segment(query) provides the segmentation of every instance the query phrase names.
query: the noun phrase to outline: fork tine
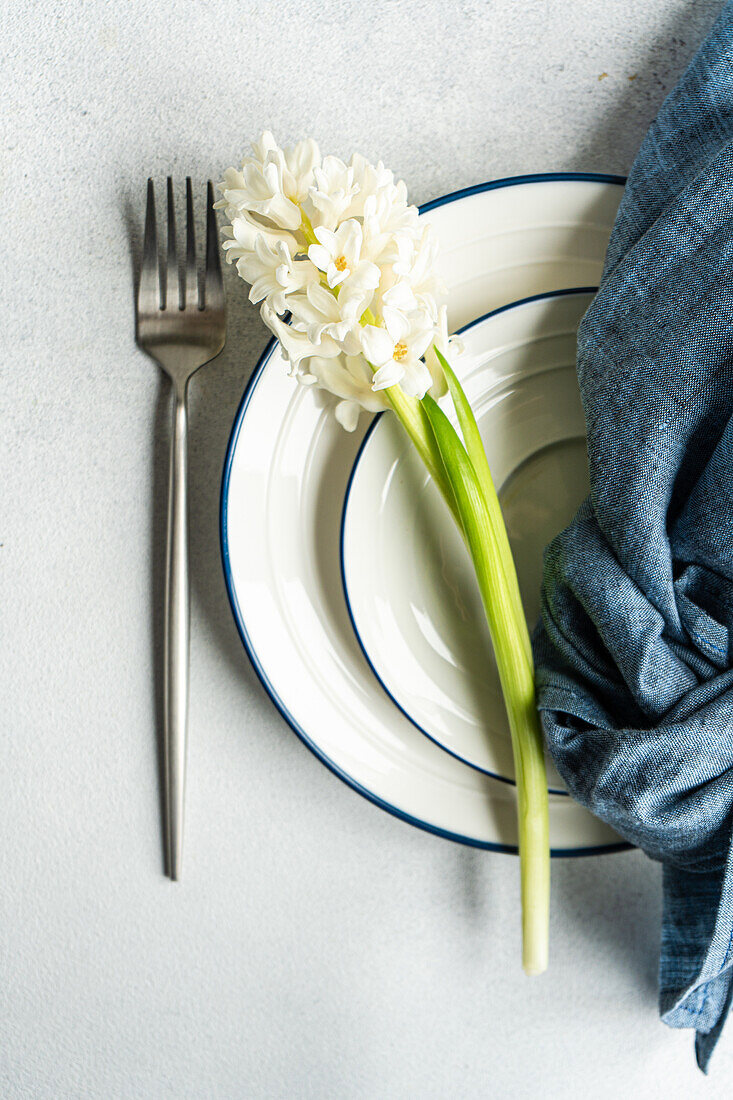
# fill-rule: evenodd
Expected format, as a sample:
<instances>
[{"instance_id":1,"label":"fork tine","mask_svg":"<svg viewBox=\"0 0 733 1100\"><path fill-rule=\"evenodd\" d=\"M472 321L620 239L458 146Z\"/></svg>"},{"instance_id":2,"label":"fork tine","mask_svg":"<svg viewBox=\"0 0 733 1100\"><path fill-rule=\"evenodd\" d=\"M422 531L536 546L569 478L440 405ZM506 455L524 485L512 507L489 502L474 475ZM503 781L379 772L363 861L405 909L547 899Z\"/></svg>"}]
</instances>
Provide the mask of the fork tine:
<instances>
[{"instance_id":1,"label":"fork tine","mask_svg":"<svg viewBox=\"0 0 733 1100\"><path fill-rule=\"evenodd\" d=\"M186 257L185 280L185 308L189 309L198 308L199 304L199 289L198 284L193 203L191 177L186 177Z\"/></svg>"},{"instance_id":2,"label":"fork tine","mask_svg":"<svg viewBox=\"0 0 733 1100\"><path fill-rule=\"evenodd\" d=\"M144 313L156 311L161 307L160 294L160 274L159 270L154 188L153 179L149 178L147 186L147 199L145 221L143 251L138 292L138 313Z\"/></svg>"},{"instance_id":3,"label":"fork tine","mask_svg":"<svg viewBox=\"0 0 733 1100\"><path fill-rule=\"evenodd\" d=\"M176 243L174 194L172 177L168 176L167 181L167 216L168 234L167 251L165 309L176 309L180 308L178 267Z\"/></svg>"},{"instance_id":4,"label":"fork tine","mask_svg":"<svg viewBox=\"0 0 733 1100\"><path fill-rule=\"evenodd\" d=\"M213 207L214 199L213 184L208 180L207 189L207 229L205 279L205 308L210 309L224 309L224 298L217 222L216 213Z\"/></svg>"}]
</instances>

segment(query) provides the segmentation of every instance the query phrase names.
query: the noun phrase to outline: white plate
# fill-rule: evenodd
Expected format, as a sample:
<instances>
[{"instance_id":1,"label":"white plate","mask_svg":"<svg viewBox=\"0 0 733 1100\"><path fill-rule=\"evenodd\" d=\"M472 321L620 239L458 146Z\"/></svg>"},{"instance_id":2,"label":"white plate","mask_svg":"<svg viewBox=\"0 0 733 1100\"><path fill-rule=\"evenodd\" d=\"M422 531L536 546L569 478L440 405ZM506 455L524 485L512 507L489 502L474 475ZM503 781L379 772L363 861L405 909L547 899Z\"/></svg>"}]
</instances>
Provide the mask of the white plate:
<instances>
[{"instance_id":1,"label":"white plate","mask_svg":"<svg viewBox=\"0 0 733 1100\"><path fill-rule=\"evenodd\" d=\"M430 738L460 759L502 780L514 781L512 751L498 673L470 558L444 503L396 419L385 415L374 420L355 464L346 499L342 532L342 567L345 595L357 637L380 683L407 717ZM569 522L588 490L584 419L575 370L576 329L593 297L592 290L565 290L506 307L467 327L462 334L465 352L453 361L478 420L507 522L528 622L533 625L538 616L543 547ZM562 794L562 780L548 761L549 789Z\"/></svg>"},{"instance_id":2,"label":"white plate","mask_svg":"<svg viewBox=\"0 0 733 1100\"><path fill-rule=\"evenodd\" d=\"M272 341L251 377L235 420L224 469L221 508L222 554L227 587L240 635L260 679L286 721L326 765L364 796L403 819L451 839L496 850L516 851L515 789L455 759L425 737L380 688L355 638L343 594L339 560L340 526L346 488L367 424L352 435L342 432L313 392L293 385L276 344ZM622 190L622 181L608 177L554 176L500 181L451 196L423 208L442 242L442 275L449 288L449 323L453 329L512 300L563 287L595 285L599 280L607 240ZM565 795L550 796L550 839L555 854L581 854L620 847L617 836Z\"/></svg>"}]
</instances>

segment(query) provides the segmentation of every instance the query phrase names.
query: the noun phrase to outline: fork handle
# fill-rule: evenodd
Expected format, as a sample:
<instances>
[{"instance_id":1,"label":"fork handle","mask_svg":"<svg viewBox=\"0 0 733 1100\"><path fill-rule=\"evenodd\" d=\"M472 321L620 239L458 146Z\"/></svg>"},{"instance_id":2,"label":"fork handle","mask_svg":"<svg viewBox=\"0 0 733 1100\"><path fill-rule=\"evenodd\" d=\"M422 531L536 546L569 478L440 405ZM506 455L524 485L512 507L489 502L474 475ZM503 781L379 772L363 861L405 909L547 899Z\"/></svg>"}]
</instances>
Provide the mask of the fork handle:
<instances>
[{"instance_id":1,"label":"fork handle","mask_svg":"<svg viewBox=\"0 0 733 1100\"><path fill-rule=\"evenodd\" d=\"M187 425L186 382L174 385L173 426L171 442L167 537L167 560L165 597L164 698L164 752L167 873L172 880L179 880L181 872L187 741L189 661L189 621L190 617L188 561L187 466Z\"/></svg>"}]
</instances>

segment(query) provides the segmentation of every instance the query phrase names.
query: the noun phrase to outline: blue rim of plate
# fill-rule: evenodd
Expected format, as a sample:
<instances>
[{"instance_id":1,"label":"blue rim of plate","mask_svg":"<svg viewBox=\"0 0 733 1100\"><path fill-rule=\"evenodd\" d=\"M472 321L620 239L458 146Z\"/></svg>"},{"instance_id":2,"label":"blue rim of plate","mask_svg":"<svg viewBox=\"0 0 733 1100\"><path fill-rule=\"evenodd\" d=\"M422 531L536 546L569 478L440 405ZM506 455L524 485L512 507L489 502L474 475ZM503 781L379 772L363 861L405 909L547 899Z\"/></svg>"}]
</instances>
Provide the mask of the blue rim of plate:
<instances>
[{"instance_id":1,"label":"blue rim of plate","mask_svg":"<svg viewBox=\"0 0 733 1100\"><path fill-rule=\"evenodd\" d=\"M384 681L372 659L368 648L359 629L353 610L346 573L345 546L344 548L348 507L356 475L367 445L383 415L378 413L370 424L358 449L346 487L342 512L339 543L339 549L342 589L351 625L363 655L379 685L391 701L419 732L449 755L469 767L493 779L511 786L516 786L515 780L472 762L439 740L421 725L400 702ZM598 287L577 287L539 293L499 307L464 325L456 331L457 336L468 331L491 318L511 310L517 309L538 301L583 294L596 294ZM564 789L548 787L548 794L569 797L569 792Z\"/></svg>"},{"instance_id":2,"label":"blue rim of plate","mask_svg":"<svg viewBox=\"0 0 733 1100\"><path fill-rule=\"evenodd\" d=\"M235 590L230 561L228 539L228 502L231 473L236 447L250 401L277 344L274 337L269 340L248 381L235 417L225 457L220 496L220 543L225 583L237 630L254 671L278 712L295 734L320 762L348 786L370 802L402 821L439 837L477 849L517 855L517 846L484 841L439 827L414 816L374 794L327 756L300 725L284 704L261 663L249 635ZM580 172L572 173L547 173L509 177L457 190L425 204L419 208L421 214L476 194L516 185L549 182L591 182L624 185L626 181L621 176ZM555 858L574 858L624 851L634 847L625 841L612 844L579 848L553 848L550 854Z\"/></svg>"}]
</instances>

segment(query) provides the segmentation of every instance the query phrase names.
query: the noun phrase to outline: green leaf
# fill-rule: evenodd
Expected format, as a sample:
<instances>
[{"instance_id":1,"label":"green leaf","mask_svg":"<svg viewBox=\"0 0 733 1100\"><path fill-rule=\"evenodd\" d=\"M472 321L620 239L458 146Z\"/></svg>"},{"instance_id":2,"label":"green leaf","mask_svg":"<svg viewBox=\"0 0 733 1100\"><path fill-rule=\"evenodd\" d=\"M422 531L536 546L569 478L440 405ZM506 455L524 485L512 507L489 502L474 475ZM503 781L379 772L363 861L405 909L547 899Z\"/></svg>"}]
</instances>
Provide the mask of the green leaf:
<instances>
[{"instance_id":1,"label":"green leaf","mask_svg":"<svg viewBox=\"0 0 733 1100\"><path fill-rule=\"evenodd\" d=\"M383 392L417 450L427 469L446 501L456 522L460 527L454 495L446 475L443 463L434 434L427 418L423 402L419 401L414 397L406 394L398 384L385 389Z\"/></svg>"},{"instance_id":2,"label":"green leaf","mask_svg":"<svg viewBox=\"0 0 733 1100\"><path fill-rule=\"evenodd\" d=\"M459 381L447 360L438 348L433 348L443 370L465 443L467 453L473 466L489 512L498 547L502 570L514 604L517 615L524 615L515 564L500 504L491 473L482 438L471 406ZM524 629L524 645L531 658L531 646L529 631Z\"/></svg>"},{"instance_id":3,"label":"green leaf","mask_svg":"<svg viewBox=\"0 0 733 1100\"><path fill-rule=\"evenodd\" d=\"M496 495L488 461L475 417L464 391L448 362L438 348L433 348L444 372L449 391L456 411L467 452L470 458L480 485L488 502L491 497Z\"/></svg>"},{"instance_id":4,"label":"green leaf","mask_svg":"<svg viewBox=\"0 0 733 1100\"><path fill-rule=\"evenodd\" d=\"M474 563L493 635L497 628L502 635L516 616L501 567L500 550L483 493L467 450L447 416L432 397L426 396L422 403L433 431L448 481L452 489L465 538Z\"/></svg>"}]
</instances>

